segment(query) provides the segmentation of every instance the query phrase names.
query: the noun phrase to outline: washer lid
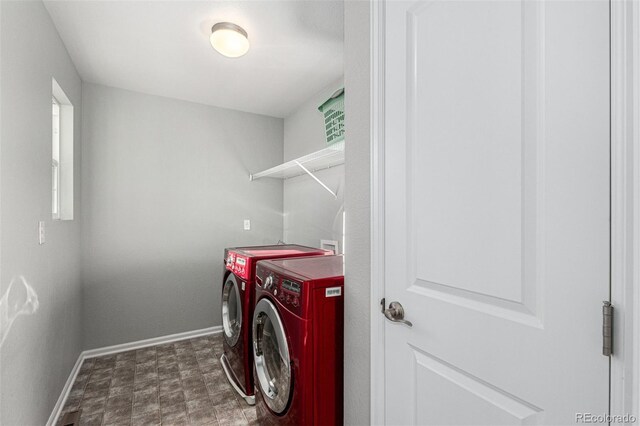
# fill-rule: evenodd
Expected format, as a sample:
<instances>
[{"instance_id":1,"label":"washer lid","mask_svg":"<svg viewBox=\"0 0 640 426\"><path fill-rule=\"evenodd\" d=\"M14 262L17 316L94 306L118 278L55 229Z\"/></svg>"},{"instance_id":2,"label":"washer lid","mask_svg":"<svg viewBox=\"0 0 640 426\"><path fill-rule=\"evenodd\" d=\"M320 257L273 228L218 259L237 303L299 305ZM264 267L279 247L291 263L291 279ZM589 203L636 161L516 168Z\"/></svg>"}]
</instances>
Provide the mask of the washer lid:
<instances>
[{"instance_id":1,"label":"washer lid","mask_svg":"<svg viewBox=\"0 0 640 426\"><path fill-rule=\"evenodd\" d=\"M261 299L255 307L253 324L254 348L254 360L258 382L266 403L272 411L278 414L282 413L287 407L292 391L292 375L288 344L281 319L273 303L266 299Z\"/></svg>"},{"instance_id":2,"label":"washer lid","mask_svg":"<svg viewBox=\"0 0 640 426\"><path fill-rule=\"evenodd\" d=\"M234 274L229 274L223 288L222 299L222 318L224 334L224 338L231 347L235 346L239 339L241 334L242 322L242 302L238 282Z\"/></svg>"}]
</instances>

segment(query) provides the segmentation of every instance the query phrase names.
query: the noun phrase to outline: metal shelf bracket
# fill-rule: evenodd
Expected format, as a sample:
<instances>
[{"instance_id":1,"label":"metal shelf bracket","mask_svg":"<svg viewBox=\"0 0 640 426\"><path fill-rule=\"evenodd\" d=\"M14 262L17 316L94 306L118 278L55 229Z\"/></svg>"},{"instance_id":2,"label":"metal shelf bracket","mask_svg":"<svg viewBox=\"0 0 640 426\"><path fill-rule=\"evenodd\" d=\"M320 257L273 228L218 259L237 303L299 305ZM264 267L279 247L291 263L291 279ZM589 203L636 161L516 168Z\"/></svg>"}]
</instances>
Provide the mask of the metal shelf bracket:
<instances>
[{"instance_id":1,"label":"metal shelf bracket","mask_svg":"<svg viewBox=\"0 0 640 426\"><path fill-rule=\"evenodd\" d=\"M337 195L338 194L333 191L317 177L303 165L298 161L294 160L297 165L306 173L311 177L326 190L333 195L333 197L337 199Z\"/></svg>"}]
</instances>

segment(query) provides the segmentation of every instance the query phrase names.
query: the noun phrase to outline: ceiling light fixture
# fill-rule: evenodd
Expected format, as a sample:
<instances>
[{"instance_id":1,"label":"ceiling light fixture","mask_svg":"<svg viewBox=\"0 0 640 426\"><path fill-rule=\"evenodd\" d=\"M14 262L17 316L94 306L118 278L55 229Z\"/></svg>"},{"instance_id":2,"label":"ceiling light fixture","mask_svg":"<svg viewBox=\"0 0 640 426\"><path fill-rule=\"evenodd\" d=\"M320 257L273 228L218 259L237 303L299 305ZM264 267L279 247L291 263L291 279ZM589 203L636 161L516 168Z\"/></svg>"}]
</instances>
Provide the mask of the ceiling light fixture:
<instances>
[{"instance_id":1,"label":"ceiling light fixture","mask_svg":"<svg viewBox=\"0 0 640 426\"><path fill-rule=\"evenodd\" d=\"M228 22L218 22L212 28L212 33L210 37L211 44L215 50L226 57L235 58L242 56L248 52L250 45L246 31L238 25Z\"/></svg>"}]
</instances>

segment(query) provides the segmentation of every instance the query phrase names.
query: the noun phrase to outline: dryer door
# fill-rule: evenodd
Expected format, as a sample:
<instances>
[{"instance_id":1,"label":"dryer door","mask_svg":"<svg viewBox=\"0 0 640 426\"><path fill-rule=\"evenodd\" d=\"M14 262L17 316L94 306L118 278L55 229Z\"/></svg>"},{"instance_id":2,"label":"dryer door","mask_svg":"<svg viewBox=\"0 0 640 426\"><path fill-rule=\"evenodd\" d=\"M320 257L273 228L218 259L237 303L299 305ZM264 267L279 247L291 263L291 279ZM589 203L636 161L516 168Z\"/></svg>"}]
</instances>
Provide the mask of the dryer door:
<instances>
[{"instance_id":1,"label":"dryer door","mask_svg":"<svg viewBox=\"0 0 640 426\"><path fill-rule=\"evenodd\" d=\"M224 284L222 298L222 316L225 341L232 347L235 346L240 337L242 324L242 303L238 280L234 274L229 274Z\"/></svg>"},{"instance_id":2,"label":"dryer door","mask_svg":"<svg viewBox=\"0 0 640 426\"><path fill-rule=\"evenodd\" d=\"M288 344L281 319L273 303L267 299L263 299L256 305L253 322L254 350L254 359L258 382L266 403L272 411L278 414L283 412L286 408L292 391L291 369Z\"/></svg>"}]
</instances>

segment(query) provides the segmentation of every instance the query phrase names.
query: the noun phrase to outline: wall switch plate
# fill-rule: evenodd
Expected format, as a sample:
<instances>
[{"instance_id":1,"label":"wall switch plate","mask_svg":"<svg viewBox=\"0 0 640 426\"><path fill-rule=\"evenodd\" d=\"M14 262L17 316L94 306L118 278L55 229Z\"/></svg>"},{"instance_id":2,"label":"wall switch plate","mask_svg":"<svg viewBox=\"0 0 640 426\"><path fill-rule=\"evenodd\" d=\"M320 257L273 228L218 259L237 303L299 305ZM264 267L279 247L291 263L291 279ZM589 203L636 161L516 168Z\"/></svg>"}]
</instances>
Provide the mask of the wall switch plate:
<instances>
[{"instance_id":1,"label":"wall switch plate","mask_svg":"<svg viewBox=\"0 0 640 426\"><path fill-rule=\"evenodd\" d=\"M39 244L42 245L45 243L45 222L43 221L39 221L38 226L38 230Z\"/></svg>"},{"instance_id":2,"label":"wall switch plate","mask_svg":"<svg viewBox=\"0 0 640 426\"><path fill-rule=\"evenodd\" d=\"M249 219L245 219L244 222L244 230L250 230L251 228L251 224Z\"/></svg>"}]
</instances>

